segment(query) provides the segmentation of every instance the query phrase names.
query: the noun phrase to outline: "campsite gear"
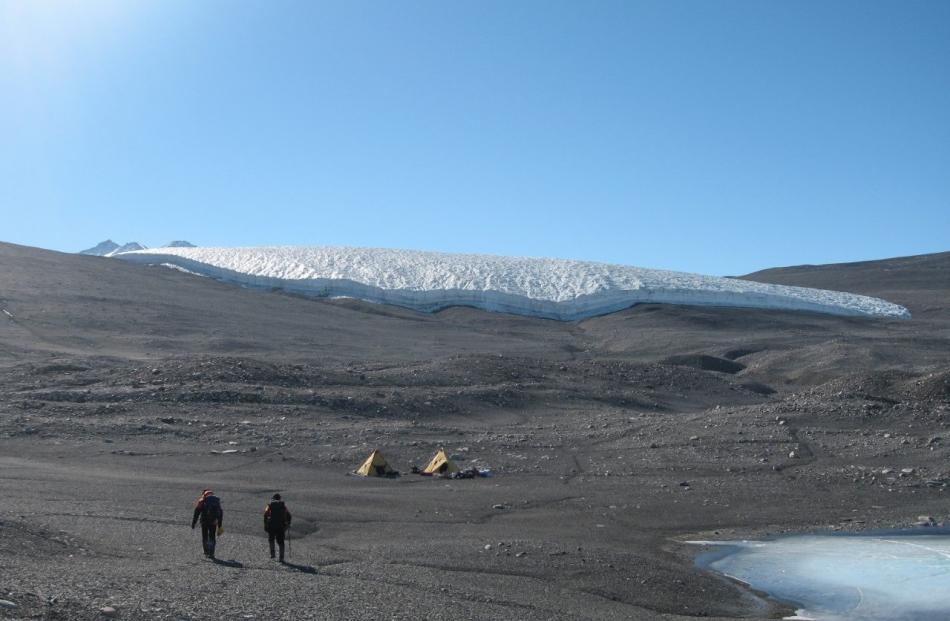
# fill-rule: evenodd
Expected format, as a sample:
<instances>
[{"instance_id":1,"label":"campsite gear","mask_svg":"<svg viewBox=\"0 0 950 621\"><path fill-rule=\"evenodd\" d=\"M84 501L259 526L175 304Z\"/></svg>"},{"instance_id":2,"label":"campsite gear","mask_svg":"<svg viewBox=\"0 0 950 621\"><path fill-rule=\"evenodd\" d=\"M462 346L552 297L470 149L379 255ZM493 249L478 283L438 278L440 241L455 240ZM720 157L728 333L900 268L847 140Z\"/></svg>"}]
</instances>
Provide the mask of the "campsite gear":
<instances>
[{"instance_id":1,"label":"campsite gear","mask_svg":"<svg viewBox=\"0 0 950 621\"><path fill-rule=\"evenodd\" d=\"M268 540L271 558L275 558L275 542L279 550L279 559L282 563L284 559L285 533L291 524L292 517L281 497L279 493L273 495L271 502L265 507L264 514L264 526L265 530L268 534Z\"/></svg>"},{"instance_id":2,"label":"campsite gear","mask_svg":"<svg viewBox=\"0 0 950 621\"><path fill-rule=\"evenodd\" d=\"M423 469L422 474L429 475L438 475L449 476L459 471L458 467L448 456L441 447L426 467Z\"/></svg>"},{"instance_id":3,"label":"campsite gear","mask_svg":"<svg viewBox=\"0 0 950 621\"><path fill-rule=\"evenodd\" d=\"M480 468L476 466L472 466L462 469L453 475L451 475L451 478L458 479L471 479L481 477L489 477L493 476L492 470L485 468Z\"/></svg>"},{"instance_id":4,"label":"campsite gear","mask_svg":"<svg viewBox=\"0 0 950 621\"><path fill-rule=\"evenodd\" d=\"M354 473L361 476L388 476L397 475L398 473L390 467L382 453L378 449L373 451L369 456Z\"/></svg>"},{"instance_id":5,"label":"campsite gear","mask_svg":"<svg viewBox=\"0 0 950 621\"><path fill-rule=\"evenodd\" d=\"M219 529L223 534L223 511L219 498L209 489L205 489L196 503L193 514L192 529L200 519L201 524L202 546L204 554L210 558L214 558L216 543L216 537Z\"/></svg>"}]
</instances>

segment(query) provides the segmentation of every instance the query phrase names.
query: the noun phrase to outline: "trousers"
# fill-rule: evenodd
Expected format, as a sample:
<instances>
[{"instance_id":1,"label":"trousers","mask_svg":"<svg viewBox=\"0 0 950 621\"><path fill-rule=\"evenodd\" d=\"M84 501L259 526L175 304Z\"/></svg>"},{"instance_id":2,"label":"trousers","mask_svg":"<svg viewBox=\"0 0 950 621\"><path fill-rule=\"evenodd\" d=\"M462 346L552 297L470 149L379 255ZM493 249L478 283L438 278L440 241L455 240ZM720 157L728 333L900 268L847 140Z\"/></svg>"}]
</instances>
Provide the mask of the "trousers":
<instances>
[{"instance_id":1,"label":"trousers","mask_svg":"<svg viewBox=\"0 0 950 621\"><path fill-rule=\"evenodd\" d=\"M217 524L213 523L207 524L203 522L201 524L202 544L203 550L206 556L214 558L216 543L216 536Z\"/></svg>"},{"instance_id":2,"label":"trousers","mask_svg":"<svg viewBox=\"0 0 950 621\"><path fill-rule=\"evenodd\" d=\"M282 562L284 560L285 530L268 530L268 538L271 558L275 558L275 541L279 549L279 558Z\"/></svg>"}]
</instances>

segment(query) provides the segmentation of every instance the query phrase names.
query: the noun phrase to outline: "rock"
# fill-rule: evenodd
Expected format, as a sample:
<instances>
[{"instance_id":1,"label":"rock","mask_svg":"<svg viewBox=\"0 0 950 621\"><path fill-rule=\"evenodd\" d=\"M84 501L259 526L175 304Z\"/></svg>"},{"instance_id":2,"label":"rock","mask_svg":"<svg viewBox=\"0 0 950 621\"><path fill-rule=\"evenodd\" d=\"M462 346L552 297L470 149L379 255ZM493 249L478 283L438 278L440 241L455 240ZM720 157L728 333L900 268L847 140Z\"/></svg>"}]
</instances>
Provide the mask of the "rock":
<instances>
[{"instance_id":1,"label":"rock","mask_svg":"<svg viewBox=\"0 0 950 621\"><path fill-rule=\"evenodd\" d=\"M916 524L919 526L929 527L936 526L936 520L932 516L922 515L918 516L918 520Z\"/></svg>"},{"instance_id":2,"label":"rock","mask_svg":"<svg viewBox=\"0 0 950 621\"><path fill-rule=\"evenodd\" d=\"M109 606L99 609L100 615L107 617L112 617L116 616L117 612L116 608Z\"/></svg>"},{"instance_id":3,"label":"rock","mask_svg":"<svg viewBox=\"0 0 950 621\"><path fill-rule=\"evenodd\" d=\"M797 459L799 456L797 452L793 450L789 452L788 457L791 459Z\"/></svg>"},{"instance_id":4,"label":"rock","mask_svg":"<svg viewBox=\"0 0 950 621\"><path fill-rule=\"evenodd\" d=\"M505 505L501 504L495 504L491 507L496 510L503 510L507 508Z\"/></svg>"},{"instance_id":5,"label":"rock","mask_svg":"<svg viewBox=\"0 0 950 621\"><path fill-rule=\"evenodd\" d=\"M680 486L685 487L690 487L690 483L687 481L683 481L679 483Z\"/></svg>"},{"instance_id":6,"label":"rock","mask_svg":"<svg viewBox=\"0 0 950 621\"><path fill-rule=\"evenodd\" d=\"M492 545L491 544L487 544L484 546L484 550L489 551L492 549Z\"/></svg>"},{"instance_id":7,"label":"rock","mask_svg":"<svg viewBox=\"0 0 950 621\"><path fill-rule=\"evenodd\" d=\"M17 604L11 601L3 599L0 599L0 608L11 609L19 607Z\"/></svg>"},{"instance_id":8,"label":"rock","mask_svg":"<svg viewBox=\"0 0 950 621\"><path fill-rule=\"evenodd\" d=\"M526 552L522 552L524 551L516 553L516 557L518 557L518 558L526 556Z\"/></svg>"}]
</instances>

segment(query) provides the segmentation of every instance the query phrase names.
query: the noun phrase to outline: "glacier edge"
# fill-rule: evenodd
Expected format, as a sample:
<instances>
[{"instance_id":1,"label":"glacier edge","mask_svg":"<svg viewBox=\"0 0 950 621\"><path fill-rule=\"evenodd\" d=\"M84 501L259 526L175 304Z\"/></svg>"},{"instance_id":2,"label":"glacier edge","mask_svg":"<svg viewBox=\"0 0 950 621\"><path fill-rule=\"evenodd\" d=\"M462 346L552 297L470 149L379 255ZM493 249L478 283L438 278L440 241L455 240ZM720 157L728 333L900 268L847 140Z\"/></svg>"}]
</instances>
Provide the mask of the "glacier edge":
<instances>
[{"instance_id":1,"label":"glacier edge","mask_svg":"<svg viewBox=\"0 0 950 621\"><path fill-rule=\"evenodd\" d=\"M161 248L122 253L115 258L140 263L173 266L226 283L266 290L276 289L312 297L345 297L404 307L423 312L433 312L453 306L468 306L484 310L566 321L573 321L610 313L645 303L806 311L836 315L910 319L910 313L904 307L875 298L855 294L589 262L543 259L531 259L376 249L267 247L263 248Z\"/></svg>"}]
</instances>

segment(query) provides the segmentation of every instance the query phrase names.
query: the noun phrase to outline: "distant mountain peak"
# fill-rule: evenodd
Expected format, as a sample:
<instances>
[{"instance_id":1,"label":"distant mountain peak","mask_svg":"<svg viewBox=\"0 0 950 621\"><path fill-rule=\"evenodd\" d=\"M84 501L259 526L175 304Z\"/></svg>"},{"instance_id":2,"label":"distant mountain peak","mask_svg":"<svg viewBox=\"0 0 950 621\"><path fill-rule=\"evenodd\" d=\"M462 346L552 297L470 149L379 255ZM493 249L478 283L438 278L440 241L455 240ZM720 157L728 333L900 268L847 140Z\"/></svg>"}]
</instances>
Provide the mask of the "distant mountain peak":
<instances>
[{"instance_id":1,"label":"distant mountain peak","mask_svg":"<svg viewBox=\"0 0 950 621\"><path fill-rule=\"evenodd\" d=\"M119 248L119 245L110 239L107 239L93 247L80 251L79 254L97 256L105 256Z\"/></svg>"},{"instance_id":2,"label":"distant mountain peak","mask_svg":"<svg viewBox=\"0 0 950 621\"><path fill-rule=\"evenodd\" d=\"M139 243L133 241L119 246L104 256L111 257L122 253L129 252L139 250L143 250L147 248Z\"/></svg>"},{"instance_id":3,"label":"distant mountain peak","mask_svg":"<svg viewBox=\"0 0 950 621\"><path fill-rule=\"evenodd\" d=\"M93 247L79 252L79 254L97 256L111 257L122 253L147 249L148 247L139 243L134 241L123 244L118 244L109 238ZM168 248L196 248L196 245L186 240L174 240L161 247Z\"/></svg>"}]
</instances>

